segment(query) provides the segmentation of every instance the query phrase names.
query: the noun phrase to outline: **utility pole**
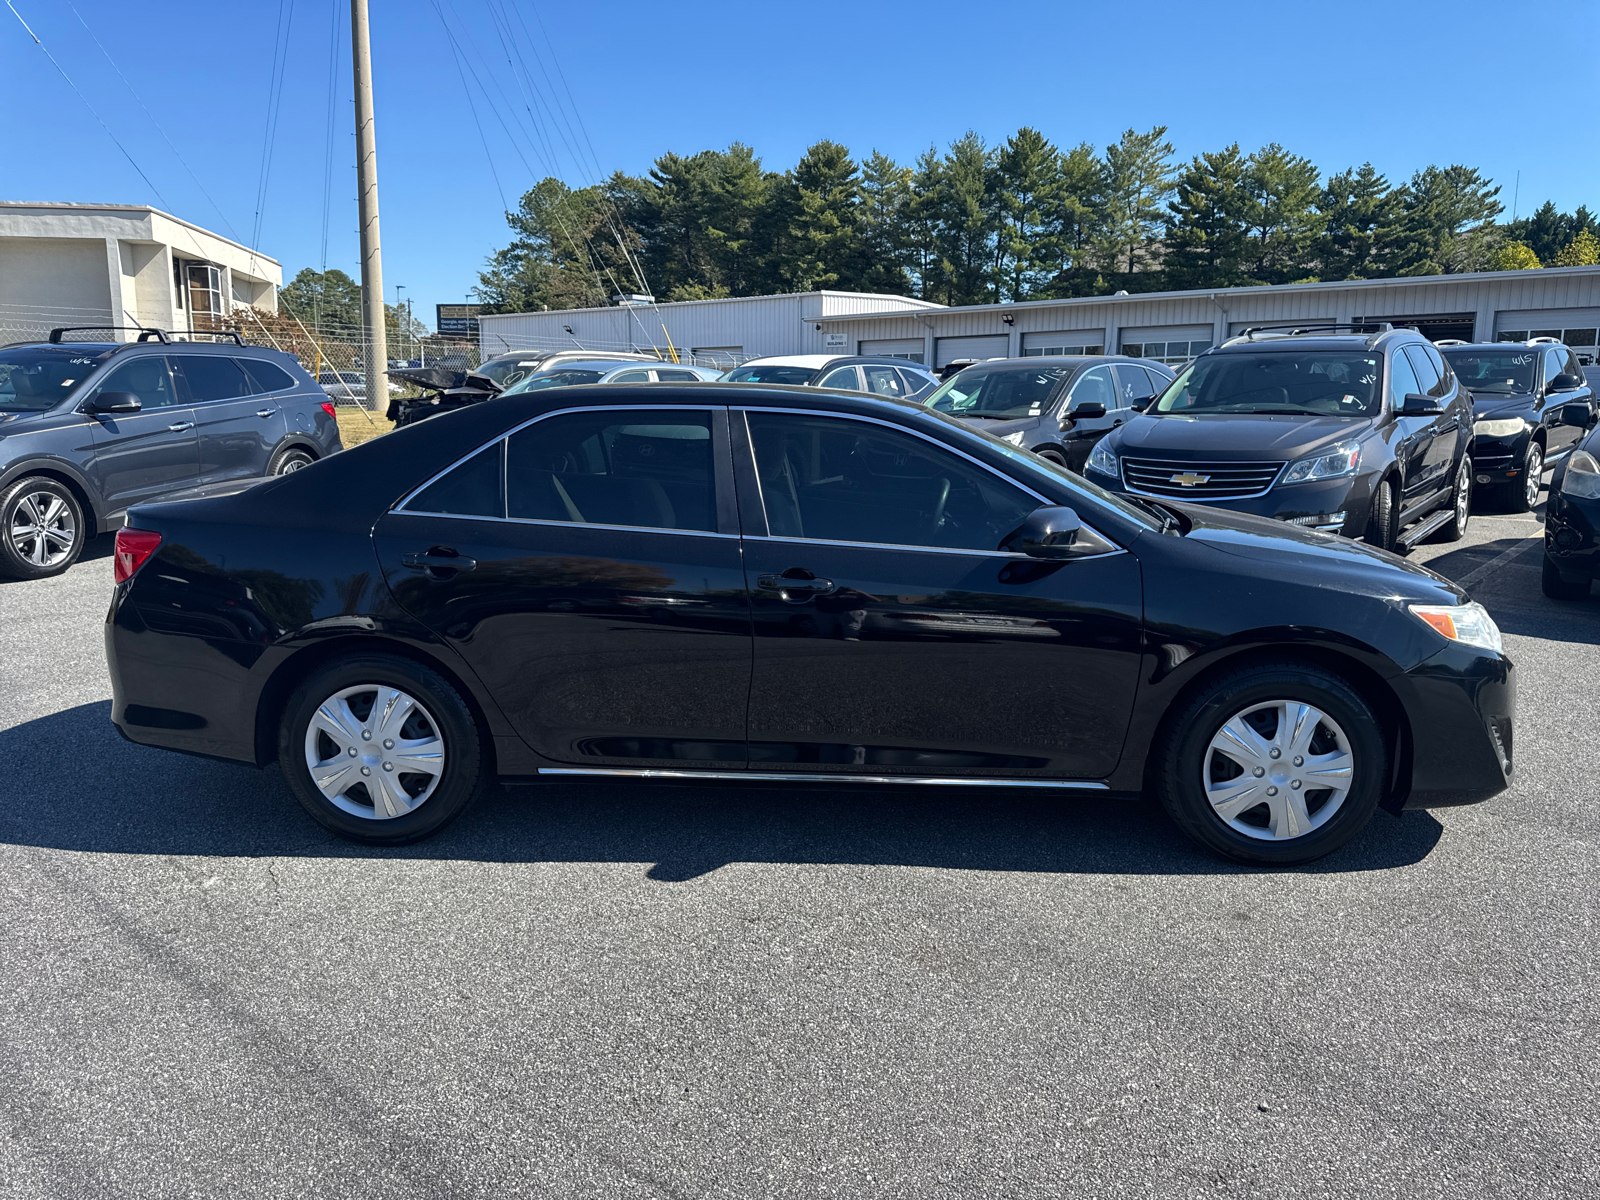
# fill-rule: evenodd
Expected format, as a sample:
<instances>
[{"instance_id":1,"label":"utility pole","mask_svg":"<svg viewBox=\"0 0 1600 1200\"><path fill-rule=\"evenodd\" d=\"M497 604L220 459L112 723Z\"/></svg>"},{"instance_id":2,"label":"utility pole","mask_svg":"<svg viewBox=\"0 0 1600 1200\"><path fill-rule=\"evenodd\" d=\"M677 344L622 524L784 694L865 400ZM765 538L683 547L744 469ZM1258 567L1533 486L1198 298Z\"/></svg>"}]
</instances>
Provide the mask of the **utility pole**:
<instances>
[{"instance_id":1,"label":"utility pole","mask_svg":"<svg viewBox=\"0 0 1600 1200\"><path fill-rule=\"evenodd\" d=\"M356 124L364 335L367 343L366 389L369 408L388 401L386 326L382 276L377 185L376 144L371 75L371 59L367 0L351 0L352 38Z\"/></svg>"}]
</instances>

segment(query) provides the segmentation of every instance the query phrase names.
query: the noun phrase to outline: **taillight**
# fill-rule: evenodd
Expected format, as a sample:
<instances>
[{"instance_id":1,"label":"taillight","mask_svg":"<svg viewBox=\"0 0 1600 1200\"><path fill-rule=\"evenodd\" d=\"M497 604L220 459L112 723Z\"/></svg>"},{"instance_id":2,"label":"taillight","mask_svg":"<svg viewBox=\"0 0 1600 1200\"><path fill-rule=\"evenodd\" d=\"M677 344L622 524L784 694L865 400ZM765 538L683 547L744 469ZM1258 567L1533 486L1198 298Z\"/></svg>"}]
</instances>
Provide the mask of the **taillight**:
<instances>
[{"instance_id":1,"label":"taillight","mask_svg":"<svg viewBox=\"0 0 1600 1200\"><path fill-rule=\"evenodd\" d=\"M119 583L130 579L161 544L163 535L152 531L125 527L118 530L115 537L114 554L114 579Z\"/></svg>"},{"instance_id":2,"label":"taillight","mask_svg":"<svg viewBox=\"0 0 1600 1200\"><path fill-rule=\"evenodd\" d=\"M336 419L336 413L334 404L330 401L323 401L320 406L329 417Z\"/></svg>"}]
</instances>

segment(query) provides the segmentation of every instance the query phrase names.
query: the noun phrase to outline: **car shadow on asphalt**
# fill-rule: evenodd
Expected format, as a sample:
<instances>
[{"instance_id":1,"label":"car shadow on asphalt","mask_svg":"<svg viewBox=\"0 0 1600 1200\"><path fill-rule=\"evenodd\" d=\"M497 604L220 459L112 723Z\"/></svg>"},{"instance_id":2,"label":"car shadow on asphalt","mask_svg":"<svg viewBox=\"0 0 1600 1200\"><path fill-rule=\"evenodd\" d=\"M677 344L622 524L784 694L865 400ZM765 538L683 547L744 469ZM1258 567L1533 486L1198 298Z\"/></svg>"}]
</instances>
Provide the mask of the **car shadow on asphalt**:
<instances>
[{"instance_id":1,"label":"car shadow on asphalt","mask_svg":"<svg viewBox=\"0 0 1600 1200\"><path fill-rule=\"evenodd\" d=\"M115 537L113 533L104 533L88 539L77 561L68 570L74 569L82 563L111 557L115 547ZM13 579L5 576L0 576L0 588L8 585L35 581Z\"/></svg>"},{"instance_id":2,"label":"car shadow on asphalt","mask_svg":"<svg viewBox=\"0 0 1600 1200\"><path fill-rule=\"evenodd\" d=\"M295 804L278 772L172 754L123 742L109 723L109 702L83 705L0 731L0 755L14 781L0 798L0 843L99 853L223 857L301 857L648 864L647 877L665 883L685 882L734 862L915 866L958 870L1143 875L1255 874L1257 870L1220 860L1193 846L1149 800L1046 796L1035 792L826 784L789 786L594 780L493 788L482 802L433 839L394 849L351 844L324 832ZM1408 812L1397 818L1380 813L1354 842L1300 872L1342 873L1405 867L1426 858L1442 834L1442 825L1427 812Z\"/></svg>"}]
</instances>

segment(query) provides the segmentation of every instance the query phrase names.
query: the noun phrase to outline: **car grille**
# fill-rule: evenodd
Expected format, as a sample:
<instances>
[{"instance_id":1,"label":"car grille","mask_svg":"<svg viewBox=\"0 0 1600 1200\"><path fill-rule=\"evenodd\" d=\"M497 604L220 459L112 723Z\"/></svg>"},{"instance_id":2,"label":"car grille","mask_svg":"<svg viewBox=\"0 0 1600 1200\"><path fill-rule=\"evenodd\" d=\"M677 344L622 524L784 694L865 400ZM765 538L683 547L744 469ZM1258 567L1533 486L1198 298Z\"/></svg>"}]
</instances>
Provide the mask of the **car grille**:
<instances>
[{"instance_id":1,"label":"car grille","mask_svg":"<svg viewBox=\"0 0 1600 1200\"><path fill-rule=\"evenodd\" d=\"M1234 498L1261 495L1271 488L1285 464L1281 462L1229 462L1189 461L1125 457L1121 460L1124 484L1134 490L1169 497L1200 500L1211 498Z\"/></svg>"},{"instance_id":2,"label":"car grille","mask_svg":"<svg viewBox=\"0 0 1600 1200\"><path fill-rule=\"evenodd\" d=\"M1475 451L1471 457L1476 470L1491 471L1510 467L1513 456L1509 453L1501 453L1483 454ZM1502 449L1496 446L1496 450Z\"/></svg>"}]
</instances>

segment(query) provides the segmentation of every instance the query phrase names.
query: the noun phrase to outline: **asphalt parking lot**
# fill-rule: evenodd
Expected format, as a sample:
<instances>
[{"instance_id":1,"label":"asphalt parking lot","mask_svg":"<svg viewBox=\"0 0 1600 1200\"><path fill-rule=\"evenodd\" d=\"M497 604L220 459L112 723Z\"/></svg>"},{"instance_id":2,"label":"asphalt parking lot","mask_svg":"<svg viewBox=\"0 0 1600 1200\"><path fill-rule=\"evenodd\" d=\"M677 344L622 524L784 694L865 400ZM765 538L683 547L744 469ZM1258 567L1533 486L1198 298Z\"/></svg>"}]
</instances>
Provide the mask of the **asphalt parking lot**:
<instances>
[{"instance_id":1,"label":"asphalt parking lot","mask_svg":"<svg viewBox=\"0 0 1600 1200\"><path fill-rule=\"evenodd\" d=\"M1600 828L1592 766L1600 656L1600 600L1560 606L1540 594L1537 515L1475 518L1468 541L1413 554L1468 586L1494 612L1521 672L1517 785L1485 806L1378 818L1357 842L1309 868L1274 873L1231 867L1199 852L1148 807L1006 795L599 784L504 790L434 841L399 851L365 851L329 837L294 805L278 775L125 745L112 730L100 625L112 581L108 537L64 578L0 588L0 1196L754 1197L1591 1196L1600 1191L1596 857Z\"/></svg>"}]
</instances>

